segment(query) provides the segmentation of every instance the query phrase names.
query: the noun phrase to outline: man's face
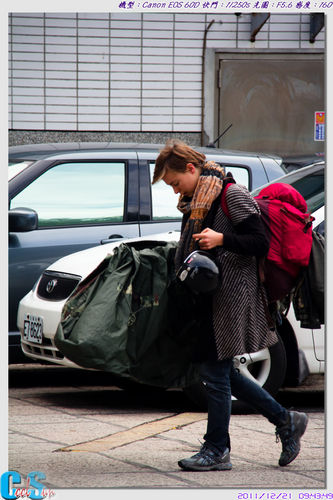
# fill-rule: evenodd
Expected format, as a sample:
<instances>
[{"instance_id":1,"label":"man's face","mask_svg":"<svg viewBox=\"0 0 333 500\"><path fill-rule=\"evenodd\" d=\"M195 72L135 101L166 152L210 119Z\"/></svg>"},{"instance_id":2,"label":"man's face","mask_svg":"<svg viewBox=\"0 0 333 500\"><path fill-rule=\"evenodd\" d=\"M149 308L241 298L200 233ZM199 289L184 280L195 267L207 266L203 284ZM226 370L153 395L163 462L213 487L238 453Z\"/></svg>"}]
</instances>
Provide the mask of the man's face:
<instances>
[{"instance_id":1,"label":"man's face","mask_svg":"<svg viewBox=\"0 0 333 500\"><path fill-rule=\"evenodd\" d=\"M195 190L200 174L200 170L194 167L194 165L189 163L187 167L185 172L179 172L167 169L166 173L163 178L163 180L165 183L173 188L175 194L180 194L184 196L192 196Z\"/></svg>"}]
</instances>

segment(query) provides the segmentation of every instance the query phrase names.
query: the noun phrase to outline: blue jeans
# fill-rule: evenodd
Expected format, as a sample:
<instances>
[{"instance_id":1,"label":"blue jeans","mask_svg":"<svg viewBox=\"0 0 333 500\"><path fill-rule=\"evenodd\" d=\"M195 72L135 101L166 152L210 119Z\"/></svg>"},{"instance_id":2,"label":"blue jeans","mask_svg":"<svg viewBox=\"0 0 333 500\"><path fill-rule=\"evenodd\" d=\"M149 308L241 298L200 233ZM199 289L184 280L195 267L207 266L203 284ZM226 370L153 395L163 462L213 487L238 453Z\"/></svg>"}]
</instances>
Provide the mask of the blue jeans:
<instances>
[{"instance_id":1,"label":"blue jeans","mask_svg":"<svg viewBox=\"0 0 333 500\"><path fill-rule=\"evenodd\" d=\"M229 436L228 432L231 410L231 395L251 406L276 426L283 424L287 419L287 410L283 407L266 391L259 385L240 374L234 367L232 359L226 359L221 361L206 361L200 364L199 370L201 380L206 388L208 403L208 414L207 431L204 438L208 446L219 451L224 451L229 442Z\"/></svg>"}]
</instances>

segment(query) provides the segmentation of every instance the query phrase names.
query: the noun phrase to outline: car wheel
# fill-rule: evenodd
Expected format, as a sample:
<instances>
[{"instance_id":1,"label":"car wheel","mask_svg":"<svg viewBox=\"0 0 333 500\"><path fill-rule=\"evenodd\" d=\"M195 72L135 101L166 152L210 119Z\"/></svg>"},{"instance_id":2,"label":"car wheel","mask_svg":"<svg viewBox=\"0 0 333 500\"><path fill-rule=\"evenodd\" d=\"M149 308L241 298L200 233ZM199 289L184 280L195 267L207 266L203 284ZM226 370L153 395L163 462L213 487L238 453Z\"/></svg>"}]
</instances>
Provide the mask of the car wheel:
<instances>
[{"instance_id":1,"label":"car wheel","mask_svg":"<svg viewBox=\"0 0 333 500\"><path fill-rule=\"evenodd\" d=\"M287 366L287 360L285 348L281 337L277 334L278 338L278 342L274 345L270 347L254 353L241 355L234 358L234 366L241 374L257 383L274 396L283 384L285 377ZM194 404L202 409L207 409L207 403L205 390L203 384L199 383L183 389L185 393Z\"/></svg>"}]
</instances>

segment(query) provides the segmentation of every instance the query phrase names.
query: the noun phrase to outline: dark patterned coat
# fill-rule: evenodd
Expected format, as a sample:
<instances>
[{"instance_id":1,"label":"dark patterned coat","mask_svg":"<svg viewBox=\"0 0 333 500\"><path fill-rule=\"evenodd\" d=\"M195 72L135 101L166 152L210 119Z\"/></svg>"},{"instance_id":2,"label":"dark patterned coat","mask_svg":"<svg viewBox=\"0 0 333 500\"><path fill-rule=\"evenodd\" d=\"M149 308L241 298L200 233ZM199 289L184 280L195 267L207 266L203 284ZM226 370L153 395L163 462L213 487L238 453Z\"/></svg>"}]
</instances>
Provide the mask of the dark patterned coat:
<instances>
[{"instance_id":1,"label":"dark patterned coat","mask_svg":"<svg viewBox=\"0 0 333 500\"><path fill-rule=\"evenodd\" d=\"M220 205L217 208L211 228L216 231L224 233L224 245L216 249L215 254L220 270L221 281L219 287L212 300L212 314L213 330L217 355L218 360L232 357L239 354L255 352L275 344L278 340L275 332L268 327L268 320L264 305L265 291L259 281L256 257L266 251L262 243L264 233L261 224L259 207L246 188L237 184L232 184L226 193L226 197L230 218L224 213Z\"/></svg>"}]
</instances>

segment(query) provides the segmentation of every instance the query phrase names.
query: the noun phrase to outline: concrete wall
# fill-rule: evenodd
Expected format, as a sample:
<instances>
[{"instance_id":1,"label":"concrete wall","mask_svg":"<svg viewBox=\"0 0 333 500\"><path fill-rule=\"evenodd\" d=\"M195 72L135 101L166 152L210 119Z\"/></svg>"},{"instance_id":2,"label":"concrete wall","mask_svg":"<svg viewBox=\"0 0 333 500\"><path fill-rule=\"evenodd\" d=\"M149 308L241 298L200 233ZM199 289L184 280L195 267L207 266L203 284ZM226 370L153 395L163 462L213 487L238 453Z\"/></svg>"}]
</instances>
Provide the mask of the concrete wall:
<instances>
[{"instance_id":1,"label":"concrete wall","mask_svg":"<svg viewBox=\"0 0 333 500\"><path fill-rule=\"evenodd\" d=\"M288 50L305 52L325 48L325 29L320 32L314 45L309 43L310 14L272 14L257 36L255 42L250 41L251 15L171 13L63 13L12 13L9 18L9 144L70 140L98 140L162 142L168 137L176 136L195 144L200 144L201 121L202 53L204 31L210 21L215 20L207 36L207 54L223 50L262 51ZM210 91L206 81L206 93L214 91L215 81ZM214 115L206 126L212 128ZM207 106L213 101L206 98Z\"/></svg>"}]
</instances>

